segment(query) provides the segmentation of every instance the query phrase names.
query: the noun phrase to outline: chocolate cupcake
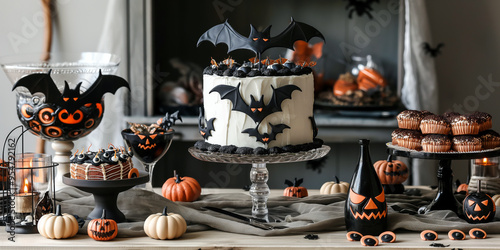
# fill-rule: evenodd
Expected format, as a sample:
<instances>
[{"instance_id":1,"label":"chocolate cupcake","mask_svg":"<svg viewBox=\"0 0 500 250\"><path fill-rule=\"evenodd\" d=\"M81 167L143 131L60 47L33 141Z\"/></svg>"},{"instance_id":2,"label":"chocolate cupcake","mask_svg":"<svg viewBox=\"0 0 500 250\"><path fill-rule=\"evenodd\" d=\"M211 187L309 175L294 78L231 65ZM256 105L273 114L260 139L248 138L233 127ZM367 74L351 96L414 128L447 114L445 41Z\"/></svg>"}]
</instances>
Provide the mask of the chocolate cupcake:
<instances>
[{"instance_id":1,"label":"chocolate cupcake","mask_svg":"<svg viewBox=\"0 0 500 250\"><path fill-rule=\"evenodd\" d=\"M484 131L479 134L482 142L482 148L485 149L492 149L500 146L500 135L495 131L491 130L487 130L485 131Z\"/></svg>"},{"instance_id":2,"label":"chocolate cupcake","mask_svg":"<svg viewBox=\"0 0 500 250\"><path fill-rule=\"evenodd\" d=\"M451 122L453 118L453 117L458 116L461 114L457 112L453 112L449 111L451 112L445 112L443 115L444 119L445 118L450 124Z\"/></svg>"},{"instance_id":3,"label":"chocolate cupcake","mask_svg":"<svg viewBox=\"0 0 500 250\"><path fill-rule=\"evenodd\" d=\"M391 134L392 140L392 145L397 145L398 143L398 139L402 138L402 132L406 129L402 129L398 128L399 129L395 129Z\"/></svg>"},{"instance_id":4,"label":"chocolate cupcake","mask_svg":"<svg viewBox=\"0 0 500 250\"><path fill-rule=\"evenodd\" d=\"M451 124L451 128L453 135L477 135L479 132L479 120L476 116L472 115L460 115L458 116L454 116L452 119Z\"/></svg>"},{"instance_id":5,"label":"chocolate cupcake","mask_svg":"<svg viewBox=\"0 0 500 250\"><path fill-rule=\"evenodd\" d=\"M406 110L404 111L403 111L397 115L398 124L399 128L405 129L418 130L419 130L420 123L423 117L424 117L421 111L415 110Z\"/></svg>"},{"instance_id":6,"label":"chocolate cupcake","mask_svg":"<svg viewBox=\"0 0 500 250\"><path fill-rule=\"evenodd\" d=\"M435 115L426 115L422 120L420 124L420 127L422 134L437 134L448 135L451 129L451 127L449 123L443 116Z\"/></svg>"},{"instance_id":7,"label":"chocolate cupcake","mask_svg":"<svg viewBox=\"0 0 500 250\"><path fill-rule=\"evenodd\" d=\"M423 151L430 152L446 152L450 150L452 145L451 141L448 136L439 134L434 134L436 135L427 135L423 136L421 143L422 149Z\"/></svg>"},{"instance_id":8,"label":"chocolate cupcake","mask_svg":"<svg viewBox=\"0 0 500 250\"><path fill-rule=\"evenodd\" d=\"M421 146L421 142L422 136L421 132L417 130L403 130L405 131L401 131L401 138L398 139L397 144L399 146L404 147L409 149L420 150Z\"/></svg>"},{"instance_id":9,"label":"chocolate cupcake","mask_svg":"<svg viewBox=\"0 0 500 250\"><path fill-rule=\"evenodd\" d=\"M453 150L457 151L458 152L465 152L480 151L482 147L482 143L480 138L476 136L466 135L459 135L461 136L457 136L453 137Z\"/></svg>"},{"instance_id":10,"label":"chocolate cupcake","mask_svg":"<svg viewBox=\"0 0 500 250\"><path fill-rule=\"evenodd\" d=\"M433 115L435 114L431 112L426 110L422 110L421 113L422 114L424 118L429 115Z\"/></svg>"},{"instance_id":11,"label":"chocolate cupcake","mask_svg":"<svg viewBox=\"0 0 500 250\"><path fill-rule=\"evenodd\" d=\"M492 128L492 117L490 114L483 112L476 111L470 115L473 116L478 119L480 125L479 126L479 132L481 132Z\"/></svg>"}]
</instances>

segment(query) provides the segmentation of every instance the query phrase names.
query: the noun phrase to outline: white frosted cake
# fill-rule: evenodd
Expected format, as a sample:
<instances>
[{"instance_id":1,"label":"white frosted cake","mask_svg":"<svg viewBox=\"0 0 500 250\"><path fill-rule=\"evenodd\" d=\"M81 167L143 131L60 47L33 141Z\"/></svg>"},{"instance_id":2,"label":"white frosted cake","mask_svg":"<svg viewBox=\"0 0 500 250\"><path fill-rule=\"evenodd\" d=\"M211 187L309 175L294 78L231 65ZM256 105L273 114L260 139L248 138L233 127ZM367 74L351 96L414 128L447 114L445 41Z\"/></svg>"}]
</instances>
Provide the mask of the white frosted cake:
<instances>
[{"instance_id":1,"label":"white frosted cake","mask_svg":"<svg viewBox=\"0 0 500 250\"><path fill-rule=\"evenodd\" d=\"M313 76L310 70L297 70L293 73L288 69L280 71L269 69L261 70L256 74L241 75L235 72L242 71L233 66L233 70L227 68L222 75L222 71L213 70L211 75L205 71L203 79L204 117L200 116L200 132L205 140L196 143L196 147L203 150L231 153L256 154L291 152L306 150L320 146L322 142L315 141L316 129L313 116L314 90ZM253 73L258 72L254 67Z\"/></svg>"}]
</instances>

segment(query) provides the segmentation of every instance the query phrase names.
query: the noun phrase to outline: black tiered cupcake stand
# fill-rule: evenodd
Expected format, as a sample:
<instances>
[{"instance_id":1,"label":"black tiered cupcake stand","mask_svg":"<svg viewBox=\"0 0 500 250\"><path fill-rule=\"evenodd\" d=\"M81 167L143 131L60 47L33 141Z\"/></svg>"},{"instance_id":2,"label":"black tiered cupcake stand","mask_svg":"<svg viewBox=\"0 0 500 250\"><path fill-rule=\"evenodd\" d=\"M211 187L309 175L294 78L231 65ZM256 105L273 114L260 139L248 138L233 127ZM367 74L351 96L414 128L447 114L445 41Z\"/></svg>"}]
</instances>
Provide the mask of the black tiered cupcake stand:
<instances>
[{"instance_id":1,"label":"black tiered cupcake stand","mask_svg":"<svg viewBox=\"0 0 500 250\"><path fill-rule=\"evenodd\" d=\"M460 153L461 152L451 152L435 153L412 150L397 146L387 143L388 153L397 156L410 158L427 159L439 160L439 167L437 172L438 184L438 190L436 196L430 204L419 209L419 214L424 214L430 211L437 210L450 210L456 213L459 217L463 217L462 204L454 197L453 186L453 172L451 166L452 160L467 160L480 158L500 156L500 148L480 151Z\"/></svg>"}]
</instances>

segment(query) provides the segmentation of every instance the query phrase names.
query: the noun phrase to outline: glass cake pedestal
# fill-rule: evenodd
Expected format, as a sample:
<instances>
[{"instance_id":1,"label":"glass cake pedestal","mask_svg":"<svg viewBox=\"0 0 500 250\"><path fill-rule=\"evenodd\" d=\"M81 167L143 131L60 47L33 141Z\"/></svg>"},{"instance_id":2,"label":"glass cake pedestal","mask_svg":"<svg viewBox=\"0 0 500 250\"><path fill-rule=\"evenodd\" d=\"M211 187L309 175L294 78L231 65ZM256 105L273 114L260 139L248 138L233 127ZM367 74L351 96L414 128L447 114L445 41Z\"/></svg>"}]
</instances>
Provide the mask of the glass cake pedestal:
<instances>
[{"instance_id":1,"label":"glass cake pedestal","mask_svg":"<svg viewBox=\"0 0 500 250\"><path fill-rule=\"evenodd\" d=\"M269 177L269 172L267 168L267 164L298 162L312 160L324 157L330 150L330 146L323 145L322 147L302 152L264 155L254 155L228 154L217 152L202 151L193 147L188 149L189 153L194 157L199 160L210 162L223 163L246 164L252 164L252 167L250 171L250 179L252 183L249 193L252 198L252 216L256 218L268 221L268 213L267 202L270 191L269 187L267 184Z\"/></svg>"},{"instance_id":2,"label":"glass cake pedestal","mask_svg":"<svg viewBox=\"0 0 500 250\"><path fill-rule=\"evenodd\" d=\"M87 216L87 220L101 218L103 209L106 209L106 218L115 220L118 223L127 221L125 215L121 212L117 206L117 200L119 193L127 190L137 185L143 184L149 181L149 174L146 172L139 171L139 176L134 178L117 180L95 180L73 179L70 177L70 173L63 174L62 182L67 185L76 187L76 188L86 192L92 193L94 198L95 204L93 211Z\"/></svg>"},{"instance_id":3,"label":"glass cake pedestal","mask_svg":"<svg viewBox=\"0 0 500 250\"><path fill-rule=\"evenodd\" d=\"M438 190L436 195L432 202L429 205L421 207L418 211L419 214L424 214L430 211L437 210L450 210L456 213L459 217L463 217L462 203L455 198L453 191L453 172L451 168L451 164L452 160L467 160L480 158L500 156L500 148L478 151L460 153L462 152L441 152L435 153L412 150L394 145L390 142L386 144L388 148L388 153L397 156L411 158L439 160L437 175L438 181Z\"/></svg>"}]
</instances>

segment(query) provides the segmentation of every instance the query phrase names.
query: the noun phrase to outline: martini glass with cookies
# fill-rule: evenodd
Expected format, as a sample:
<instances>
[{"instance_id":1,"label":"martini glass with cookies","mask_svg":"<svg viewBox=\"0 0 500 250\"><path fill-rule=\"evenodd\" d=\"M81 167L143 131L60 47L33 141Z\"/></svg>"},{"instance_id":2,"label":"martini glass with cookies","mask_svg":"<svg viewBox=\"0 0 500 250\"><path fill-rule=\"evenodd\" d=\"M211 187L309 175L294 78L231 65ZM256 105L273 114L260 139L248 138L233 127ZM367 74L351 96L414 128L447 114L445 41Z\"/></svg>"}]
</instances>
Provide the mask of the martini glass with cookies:
<instances>
[{"instance_id":1,"label":"martini glass with cookies","mask_svg":"<svg viewBox=\"0 0 500 250\"><path fill-rule=\"evenodd\" d=\"M177 120L183 121L182 120L177 111L171 114L167 113L165 117L159 119L156 123L149 125L133 123L130 123L130 127L121 132L123 138L133 155L144 165L145 171L149 173L150 181L146 185L147 190L153 191L152 182L153 171L157 161L161 159L168 150L171 144L175 131L171 128Z\"/></svg>"}]
</instances>

